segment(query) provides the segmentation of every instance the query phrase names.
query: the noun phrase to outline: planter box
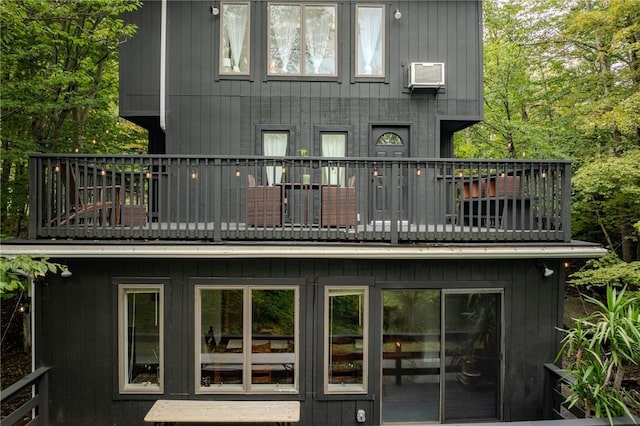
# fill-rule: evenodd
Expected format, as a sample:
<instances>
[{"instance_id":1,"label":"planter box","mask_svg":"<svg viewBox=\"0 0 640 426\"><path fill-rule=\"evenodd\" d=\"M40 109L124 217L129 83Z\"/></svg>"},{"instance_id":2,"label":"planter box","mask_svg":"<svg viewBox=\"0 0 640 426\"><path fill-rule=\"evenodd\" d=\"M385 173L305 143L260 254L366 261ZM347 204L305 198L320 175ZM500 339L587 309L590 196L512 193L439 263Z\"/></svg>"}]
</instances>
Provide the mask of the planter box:
<instances>
[{"instance_id":1,"label":"planter box","mask_svg":"<svg viewBox=\"0 0 640 426\"><path fill-rule=\"evenodd\" d=\"M466 182L463 183L463 198L468 199L473 198L477 198L482 196L484 191L485 183L485 179L477 179L472 181Z\"/></svg>"},{"instance_id":2,"label":"planter box","mask_svg":"<svg viewBox=\"0 0 640 426\"><path fill-rule=\"evenodd\" d=\"M520 176L497 176L489 179L486 189L486 196L492 197L499 196L513 196L521 194L521 180Z\"/></svg>"},{"instance_id":3,"label":"planter box","mask_svg":"<svg viewBox=\"0 0 640 426\"><path fill-rule=\"evenodd\" d=\"M144 205L122 205L121 208L120 217L120 221L122 226L145 226L147 223L147 216L146 209Z\"/></svg>"}]
</instances>

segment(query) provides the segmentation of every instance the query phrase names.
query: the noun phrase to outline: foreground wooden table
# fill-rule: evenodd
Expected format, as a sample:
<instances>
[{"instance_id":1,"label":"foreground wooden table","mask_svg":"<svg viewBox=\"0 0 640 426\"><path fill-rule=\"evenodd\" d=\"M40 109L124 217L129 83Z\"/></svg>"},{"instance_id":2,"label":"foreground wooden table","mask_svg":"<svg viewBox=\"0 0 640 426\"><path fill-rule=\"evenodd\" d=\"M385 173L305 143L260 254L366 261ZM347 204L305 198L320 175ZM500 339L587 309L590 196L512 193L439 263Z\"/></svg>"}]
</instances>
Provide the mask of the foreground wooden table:
<instances>
[{"instance_id":1,"label":"foreground wooden table","mask_svg":"<svg viewBox=\"0 0 640 426\"><path fill-rule=\"evenodd\" d=\"M183 423L206 422L212 423L219 422L235 423L288 422L300 422L300 401L229 401L175 400L157 400L143 420L149 423Z\"/></svg>"}]
</instances>

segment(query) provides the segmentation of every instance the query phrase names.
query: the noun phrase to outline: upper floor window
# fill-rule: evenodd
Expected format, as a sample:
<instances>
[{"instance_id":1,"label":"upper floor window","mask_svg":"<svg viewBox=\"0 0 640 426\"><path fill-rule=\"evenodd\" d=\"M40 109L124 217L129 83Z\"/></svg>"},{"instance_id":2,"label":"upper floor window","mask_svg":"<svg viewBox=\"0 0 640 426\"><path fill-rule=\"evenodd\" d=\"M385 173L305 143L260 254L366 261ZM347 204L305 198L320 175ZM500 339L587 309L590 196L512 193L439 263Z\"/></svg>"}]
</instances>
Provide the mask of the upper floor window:
<instances>
[{"instance_id":1,"label":"upper floor window","mask_svg":"<svg viewBox=\"0 0 640 426\"><path fill-rule=\"evenodd\" d=\"M119 388L121 393L162 393L163 385L162 369L163 365L163 303L162 298L163 290L161 285L120 285L118 289L119 372Z\"/></svg>"},{"instance_id":2,"label":"upper floor window","mask_svg":"<svg viewBox=\"0 0 640 426\"><path fill-rule=\"evenodd\" d=\"M272 157L283 157L287 155L289 140L289 132L268 131L263 133L263 152L265 156ZM281 165L267 165L265 168L268 185L273 185L282 182L282 179L284 170Z\"/></svg>"},{"instance_id":3,"label":"upper floor window","mask_svg":"<svg viewBox=\"0 0 640 426\"><path fill-rule=\"evenodd\" d=\"M269 7L268 40L268 74L274 75L337 76L336 50L337 32L336 24L337 8L335 4L287 4L270 3Z\"/></svg>"},{"instance_id":4,"label":"upper floor window","mask_svg":"<svg viewBox=\"0 0 640 426\"><path fill-rule=\"evenodd\" d=\"M356 5L356 77L384 77L385 73L384 64L384 32L384 22L385 10L383 5Z\"/></svg>"},{"instance_id":5,"label":"upper floor window","mask_svg":"<svg viewBox=\"0 0 640 426\"><path fill-rule=\"evenodd\" d=\"M221 27L220 70L220 74L243 75L249 74L250 56L250 36L250 7L248 2L242 3L223 2L221 5Z\"/></svg>"},{"instance_id":6,"label":"upper floor window","mask_svg":"<svg viewBox=\"0 0 640 426\"><path fill-rule=\"evenodd\" d=\"M225 286L203 286L196 286L196 385L197 393L240 392L267 392L297 391L298 293L297 287L288 286L266 287Z\"/></svg>"},{"instance_id":7,"label":"upper floor window","mask_svg":"<svg viewBox=\"0 0 640 426\"><path fill-rule=\"evenodd\" d=\"M323 132L320 134L321 140L321 155L325 157L340 158L345 158L346 154L347 134L344 132ZM322 168L322 185L345 185L345 167L334 165Z\"/></svg>"}]
</instances>

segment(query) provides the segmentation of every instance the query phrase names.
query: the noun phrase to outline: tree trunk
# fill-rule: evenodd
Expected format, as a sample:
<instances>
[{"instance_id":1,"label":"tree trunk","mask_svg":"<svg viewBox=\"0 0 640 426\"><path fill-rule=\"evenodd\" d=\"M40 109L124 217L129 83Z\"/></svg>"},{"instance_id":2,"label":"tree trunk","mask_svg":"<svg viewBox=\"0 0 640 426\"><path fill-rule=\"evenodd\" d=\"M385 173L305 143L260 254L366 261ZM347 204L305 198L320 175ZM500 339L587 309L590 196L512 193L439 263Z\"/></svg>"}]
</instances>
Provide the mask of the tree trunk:
<instances>
[{"instance_id":1,"label":"tree trunk","mask_svg":"<svg viewBox=\"0 0 640 426\"><path fill-rule=\"evenodd\" d=\"M622 242L622 260L628 263L637 260L637 244L634 240L635 234L635 229L631 224L627 223L622 225L620 230L621 234Z\"/></svg>"}]
</instances>

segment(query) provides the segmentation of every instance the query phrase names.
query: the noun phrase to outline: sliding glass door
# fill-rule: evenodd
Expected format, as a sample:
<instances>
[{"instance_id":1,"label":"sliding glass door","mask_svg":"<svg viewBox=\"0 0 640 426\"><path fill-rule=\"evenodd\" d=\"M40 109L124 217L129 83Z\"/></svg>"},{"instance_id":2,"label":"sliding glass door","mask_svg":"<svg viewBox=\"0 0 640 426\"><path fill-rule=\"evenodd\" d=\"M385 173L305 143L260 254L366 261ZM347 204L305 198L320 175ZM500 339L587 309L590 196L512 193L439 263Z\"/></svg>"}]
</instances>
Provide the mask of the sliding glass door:
<instances>
[{"instance_id":1,"label":"sliding glass door","mask_svg":"<svg viewBox=\"0 0 640 426\"><path fill-rule=\"evenodd\" d=\"M501 417L501 404L502 292L494 290L443 290L383 290L382 371L382 419L384 424L395 424L425 422L451 422L481 420L495 420Z\"/></svg>"}]
</instances>

